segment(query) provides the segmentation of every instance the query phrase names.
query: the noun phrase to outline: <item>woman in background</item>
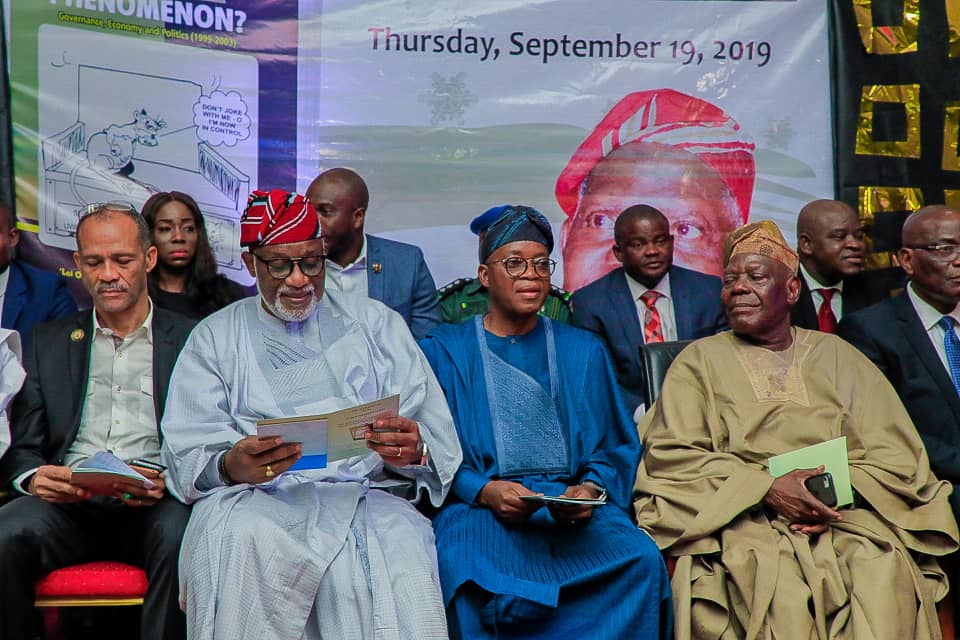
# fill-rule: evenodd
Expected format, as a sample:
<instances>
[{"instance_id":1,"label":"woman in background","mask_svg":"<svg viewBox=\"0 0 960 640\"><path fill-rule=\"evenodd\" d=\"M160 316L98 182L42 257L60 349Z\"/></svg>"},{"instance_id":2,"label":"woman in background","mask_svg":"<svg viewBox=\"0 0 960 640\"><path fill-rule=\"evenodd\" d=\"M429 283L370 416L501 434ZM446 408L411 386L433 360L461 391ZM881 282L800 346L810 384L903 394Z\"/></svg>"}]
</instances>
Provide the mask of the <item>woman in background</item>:
<instances>
[{"instance_id":1,"label":"woman in background","mask_svg":"<svg viewBox=\"0 0 960 640\"><path fill-rule=\"evenodd\" d=\"M149 295L157 306L199 319L247 295L242 287L217 272L217 265L208 238L200 208L192 197L182 192L170 191L153 194L142 207L142 214L150 228L154 245L158 251L157 266L149 273Z\"/></svg>"}]
</instances>

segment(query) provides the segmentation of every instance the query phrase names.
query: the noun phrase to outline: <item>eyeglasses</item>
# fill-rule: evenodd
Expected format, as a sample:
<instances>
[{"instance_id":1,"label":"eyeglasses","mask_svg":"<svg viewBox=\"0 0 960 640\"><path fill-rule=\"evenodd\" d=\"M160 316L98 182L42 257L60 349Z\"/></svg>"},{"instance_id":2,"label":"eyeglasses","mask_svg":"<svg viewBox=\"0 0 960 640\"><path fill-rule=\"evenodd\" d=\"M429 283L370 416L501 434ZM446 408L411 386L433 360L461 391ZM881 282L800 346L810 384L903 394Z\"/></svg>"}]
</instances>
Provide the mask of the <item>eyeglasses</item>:
<instances>
[{"instance_id":1,"label":"eyeglasses","mask_svg":"<svg viewBox=\"0 0 960 640\"><path fill-rule=\"evenodd\" d=\"M907 247L913 249L922 250L931 254L935 259L947 262L956 260L960 254L960 245L947 243L922 246Z\"/></svg>"},{"instance_id":2,"label":"eyeglasses","mask_svg":"<svg viewBox=\"0 0 960 640\"><path fill-rule=\"evenodd\" d=\"M326 255L315 255L305 256L298 258L287 258L265 259L255 253L251 253L255 258L266 265L268 274L275 279L285 279L292 273L294 265L298 265L302 273L308 277L314 277L320 275L324 271Z\"/></svg>"},{"instance_id":3,"label":"eyeglasses","mask_svg":"<svg viewBox=\"0 0 960 640\"><path fill-rule=\"evenodd\" d=\"M532 264L534 271L538 277L546 278L550 276L554 273L556 266L556 261L548 258L541 258L525 259L517 256L513 256L496 261L502 263L507 274L514 278L522 277L527 271L529 264Z\"/></svg>"},{"instance_id":4,"label":"eyeglasses","mask_svg":"<svg viewBox=\"0 0 960 640\"><path fill-rule=\"evenodd\" d=\"M139 215L138 210L131 203L124 201L108 201L108 202L89 203L78 210L78 217L82 218L94 213L105 210L124 212L130 212Z\"/></svg>"}]
</instances>

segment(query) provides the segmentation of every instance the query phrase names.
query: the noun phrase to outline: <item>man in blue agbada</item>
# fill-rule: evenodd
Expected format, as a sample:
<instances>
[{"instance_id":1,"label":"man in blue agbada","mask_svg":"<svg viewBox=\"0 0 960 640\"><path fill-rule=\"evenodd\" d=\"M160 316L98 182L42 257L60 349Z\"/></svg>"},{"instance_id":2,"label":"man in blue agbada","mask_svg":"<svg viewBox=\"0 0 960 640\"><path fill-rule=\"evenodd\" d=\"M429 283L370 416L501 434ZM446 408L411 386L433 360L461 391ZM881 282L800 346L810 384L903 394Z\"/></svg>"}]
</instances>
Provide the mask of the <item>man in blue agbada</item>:
<instances>
[{"instance_id":1,"label":"man in blue agbada","mask_svg":"<svg viewBox=\"0 0 960 640\"><path fill-rule=\"evenodd\" d=\"M483 241L478 276L489 292L489 312L464 323L435 327L421 345L447 397L465 456L453 482L450 497L434 518L442 588L451 636L467 638L669 638L671 620L669 583L660 554L650 537L636 528L629 515L631 486L641 452L637 432L622 397L608 356L600 342L589 333L538 316L556 264L548 257L554 243L548 220L531 207L516 207L492 225ZM606 499L606 505L544 504L523 498L538 495Z\"/></svg>"}]
</instances>

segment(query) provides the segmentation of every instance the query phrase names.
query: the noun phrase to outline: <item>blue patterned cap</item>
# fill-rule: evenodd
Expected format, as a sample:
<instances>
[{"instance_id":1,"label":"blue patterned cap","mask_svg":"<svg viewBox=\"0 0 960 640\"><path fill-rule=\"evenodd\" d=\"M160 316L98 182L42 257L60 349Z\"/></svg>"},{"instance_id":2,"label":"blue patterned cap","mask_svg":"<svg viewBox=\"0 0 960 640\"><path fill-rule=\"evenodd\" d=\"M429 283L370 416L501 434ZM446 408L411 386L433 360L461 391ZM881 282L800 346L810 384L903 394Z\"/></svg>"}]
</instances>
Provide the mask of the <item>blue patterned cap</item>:
<instances>
[{"instance_id":1,"label":"blue patterned cap","mask_svg":"<svg viewBox=\"0 0 960 640\"><path fill-rule=\"evenodd\" d=\"M498 206L492 207L473 219L469 226L471 232L478 236L484 231L505 213L514 205L504 204Z\"/></svg>"},{"instance_id":2,"label":"blue patterned cap","mask_svg":"<svg viewBox=\"0 0 960 640\"><path fill-rule=\"evenodd\" d=\"M486 262L490 255L503 246L509 243L521 241L530 241L537 242L546 246L548 253L552 252L554 244L552 230L549 222L544 215L532 207L522 206L510 206L500 217L487 228L480 249L480 262Z\"/></svg>"}]
</instances>

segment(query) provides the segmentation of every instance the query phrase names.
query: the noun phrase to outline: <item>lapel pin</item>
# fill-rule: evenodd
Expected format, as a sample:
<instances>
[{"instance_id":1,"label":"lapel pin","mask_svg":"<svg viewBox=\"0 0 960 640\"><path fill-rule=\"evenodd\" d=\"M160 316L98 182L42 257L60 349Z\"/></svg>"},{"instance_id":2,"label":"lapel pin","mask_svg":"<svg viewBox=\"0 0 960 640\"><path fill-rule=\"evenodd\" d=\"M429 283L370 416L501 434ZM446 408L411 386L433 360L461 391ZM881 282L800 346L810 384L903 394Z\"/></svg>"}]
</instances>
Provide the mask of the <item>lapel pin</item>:
<instances>
[{"instance_id":1,"label":"lapel pin","mask_svg":"<svg viewBox=\"0 0 960 640\"><path fill-rule=\"evenodd\" d=\"M70 333L70 337L71 341L76 342L80 342L84 338L85 334L84 330L80 328L76 328Z\"/></svg>"},{"instance_id":2,"label":"lapel pin","mask_svg":"<svg viewBox=\"0 0 960 640\"><path fill-rule=\"evenodd\" d=\"M379 273L382 271L382 267L381 263L377 262L372 264L372 269L374 273Z\"/></svg>"}]
</instances>

